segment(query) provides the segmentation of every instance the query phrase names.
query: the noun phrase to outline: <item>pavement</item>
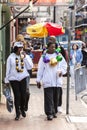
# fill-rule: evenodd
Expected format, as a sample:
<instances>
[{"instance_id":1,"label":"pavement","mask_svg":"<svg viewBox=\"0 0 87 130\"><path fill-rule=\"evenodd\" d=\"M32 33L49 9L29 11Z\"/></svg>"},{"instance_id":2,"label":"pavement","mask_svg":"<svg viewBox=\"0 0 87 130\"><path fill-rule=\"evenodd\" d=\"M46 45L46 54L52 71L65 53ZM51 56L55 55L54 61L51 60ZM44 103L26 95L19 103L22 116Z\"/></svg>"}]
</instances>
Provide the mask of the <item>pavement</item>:
<instances>
[{"instance_id":1,"label":"pavement","mask_svg":"<svg viewBox=\"0 0 87 130\"><path fill-rule=\"evenodd\" d=\"M30 83L30 90L31 96L30 94L29 109L27 113L26 112L27 116L25 119L21 117L22 118L18 121L15 121L14 119L15 115L14 108L12 112L13 113L9 113L6 108L6 103L5 98L6 97L2 96L2 100L0 104L0 130L87 130L87 107L86 103L81 97L85 94L86 96L87 91L87 90L86 90L81 93L77 95L77 101L75 98L75 93L74 88L70 88L69 95L69 106L68 113L70 114L66 114L66 97L67 93L66 88L67 84L66 81L66 77L64 77L63 92L63 103L62 108L63 110L61 114L59 113L56 115L59 116L51 121L47 121L46 116L44 113L44 103L43 88L39 89L36 86L36 80L35 78L31 78ZM86 102L86 98L87 99L85 95L85 100Z\"/></svg>"}]
</instances>

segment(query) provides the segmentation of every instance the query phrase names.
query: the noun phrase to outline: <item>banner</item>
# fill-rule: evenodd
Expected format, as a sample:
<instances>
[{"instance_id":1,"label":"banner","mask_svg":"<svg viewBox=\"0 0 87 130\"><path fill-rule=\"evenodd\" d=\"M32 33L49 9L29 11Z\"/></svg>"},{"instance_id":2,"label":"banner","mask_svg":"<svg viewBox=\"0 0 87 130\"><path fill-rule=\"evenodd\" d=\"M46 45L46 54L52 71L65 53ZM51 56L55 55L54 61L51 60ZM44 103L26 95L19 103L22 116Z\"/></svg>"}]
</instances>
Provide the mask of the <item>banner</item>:
<instances>
[{"instance_id":1,"label":"banner","mask_svg":"<svg viewBox=\"0 0 87 130\"><path fill-rule=\"evenodd\" d=\"M37 5L51 5L56 4L56 0L38 0L36 4Z\"/></svg>"}]
</instances>

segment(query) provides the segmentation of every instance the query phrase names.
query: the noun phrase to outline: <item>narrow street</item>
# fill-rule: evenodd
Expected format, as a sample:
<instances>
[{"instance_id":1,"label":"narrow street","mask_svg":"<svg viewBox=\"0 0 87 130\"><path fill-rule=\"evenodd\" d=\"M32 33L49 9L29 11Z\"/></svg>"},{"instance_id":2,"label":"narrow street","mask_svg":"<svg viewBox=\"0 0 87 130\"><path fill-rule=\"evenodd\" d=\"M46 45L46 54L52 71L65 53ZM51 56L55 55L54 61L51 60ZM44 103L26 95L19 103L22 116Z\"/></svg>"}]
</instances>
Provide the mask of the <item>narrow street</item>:
<instances>
[{"instance_id":1,"label":"narrow street","mask_svg":"<svg viewBox=\"0 0 87 130\"><path fill-rule=\"evenodd\" d=\"M66 80L64 77L63 94L63 110L62 114L58 114L57 116L59 117L53 119L52 121L47 121L46 116L44 113L44 105L43 92L43 88L39 89L36 87L35 83L35 79L32 80L31 82L32 82L30 86L30 91L31 93L29 105L29 109L27 113L27 117L26 118L22 118L18 121L14 121L15 115L14 109L12 113L9 113L6 108L5 102L5 98L3 96L3 100L1 105L0 103L0 130L49 130L59 130L87 130L87 127L86 122L73 122L67 121L66 117L68 117L68 115L66 115ZM74 91L73 89L70 89L70 104L69 116L72 115L78 117L76 116L80 116L87 117L87 110L81 102L78 95L78 99L76 102L75 98Z\"/></svg>"},{"instance_id":2,"label":"narrow street","mask_svg":"<svg viewBox=\"0 0 87 130\"><path fill-rule=\"evenodd\" d=\"M87 12L87 0L17 0L0 0L0 130L87 130L87 72ZM14 85L11 84L15 92L18 96L15 86L16 86L16 81L25 83L25 85L21 83L21 95L24 94L24 87L26 87L25 78L29 76L27 71L31 70L34 72L34 76L37 73L39 60L43 53L43 59L44 63L48 63L46 69L47 69L44 73L44 79L50 79L45 83L55 86L62 86L62 84L57 85L58 80L61 80L60 76L63 74L62 69L67 70L67 74L69 74L71 79L72 77L71 68L73 68L72 72L76 71L73 74L73 79L75 76L75 85L69 86L69 76L63 78L63 90L62 109L62 113L57 113L57 118L53 118L53 121L48 121L46 116L44 112L44 97L43 88L38 89L36 85L36 77L30 78L30 95L29 106L28 110L25 115L26 117L24 118L21 116L20 120L16 121L15 118L15 107L11 113L7 111L6 104L6 99L3 93L3 83L8 84L11 80ZM60 54L61 53L63 55L67 63L65 67L58 63L63 59ZM29 55L32 59L33 64L29 63L29 57L26 56ZM52 71L50 69L49 64L53 66L58 65L53 68ZM20 107L23 115L23 108L22 102ZM53 50L54 51L50 50L50 45L52 45ZM9 54L14 55L10 58L8 58ZM86 71L82 71L82 67L84 69L85 66ZM19 110L17 113L18 118L19 120ZM40 65L40 69L45 68ZM65 65L66 63L62 62L63 65ZM51 78L49 72L51 71ZM53 80L55 83L51 84ZM16 101L19 99L17 96ZM74 80L70 80L70 83ZM24 100L24 97L20 98ZM51 61L56 61L52 63ZM75 92L78 90L78 93ZM73 47L75 44L75 48ZM18 104L14 103L18 106ZM47 77L46 76L47 71Z\"/></svg>"}]
</instances>

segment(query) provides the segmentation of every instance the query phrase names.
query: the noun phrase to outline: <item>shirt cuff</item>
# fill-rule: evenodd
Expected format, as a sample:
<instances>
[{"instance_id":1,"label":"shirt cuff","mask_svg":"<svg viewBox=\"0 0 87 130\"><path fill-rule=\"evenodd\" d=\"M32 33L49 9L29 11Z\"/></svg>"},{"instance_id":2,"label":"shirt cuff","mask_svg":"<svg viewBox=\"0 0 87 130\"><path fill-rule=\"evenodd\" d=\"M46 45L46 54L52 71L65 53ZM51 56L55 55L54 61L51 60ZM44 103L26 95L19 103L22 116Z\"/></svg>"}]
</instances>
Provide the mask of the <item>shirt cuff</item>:
<instances>
[{"instance_id":1,"label":"shirt cuff","mask_svg":"<svg viewBox=\"0 0 87 130\"><path fill-rule=\"evenodd\" d=\"M4 80L5 83L9 83L9 79L8 81L6 77Z\"/></svg>"}]
</instances>

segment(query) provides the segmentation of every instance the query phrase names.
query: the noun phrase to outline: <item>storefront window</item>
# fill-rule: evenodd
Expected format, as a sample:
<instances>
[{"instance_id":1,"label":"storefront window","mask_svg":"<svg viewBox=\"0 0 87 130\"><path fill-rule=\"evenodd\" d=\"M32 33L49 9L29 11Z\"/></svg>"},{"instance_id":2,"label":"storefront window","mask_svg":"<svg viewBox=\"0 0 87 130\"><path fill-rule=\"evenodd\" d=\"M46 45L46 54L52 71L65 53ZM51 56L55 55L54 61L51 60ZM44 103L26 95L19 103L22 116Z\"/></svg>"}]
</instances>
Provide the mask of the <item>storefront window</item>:
<instances>
[{"instance_id":1,"label":"storefront window","mask_svg":"<svg viewBox=\"0 0 87 130\"><path fill-rule=\"evenodd\" d=\"M23 33L26 32L26 28L28 25L27 18L19 18L18 21L18 31L19 33Z\"/></svg>"}]
</instances>

